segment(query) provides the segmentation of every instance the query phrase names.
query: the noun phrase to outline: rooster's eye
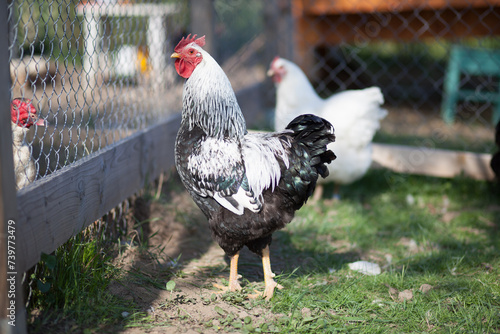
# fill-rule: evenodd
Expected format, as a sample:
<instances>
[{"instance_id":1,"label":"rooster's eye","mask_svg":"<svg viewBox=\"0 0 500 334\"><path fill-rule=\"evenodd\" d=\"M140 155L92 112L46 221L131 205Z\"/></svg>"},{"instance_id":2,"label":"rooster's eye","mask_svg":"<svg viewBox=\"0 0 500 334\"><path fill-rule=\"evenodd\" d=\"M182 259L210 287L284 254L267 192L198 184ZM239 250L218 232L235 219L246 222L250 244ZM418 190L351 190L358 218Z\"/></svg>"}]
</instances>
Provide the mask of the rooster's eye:
<instances>
[{"instance_id":1,"label":"rooster's eye","mask_svg":"<svg viewBox=\"0 0 500 334\"><path fill-rule=\"evenodd\" d=\"M189 50L189 54L194 54L194 50Z\"/></svg>"}]
</instances>

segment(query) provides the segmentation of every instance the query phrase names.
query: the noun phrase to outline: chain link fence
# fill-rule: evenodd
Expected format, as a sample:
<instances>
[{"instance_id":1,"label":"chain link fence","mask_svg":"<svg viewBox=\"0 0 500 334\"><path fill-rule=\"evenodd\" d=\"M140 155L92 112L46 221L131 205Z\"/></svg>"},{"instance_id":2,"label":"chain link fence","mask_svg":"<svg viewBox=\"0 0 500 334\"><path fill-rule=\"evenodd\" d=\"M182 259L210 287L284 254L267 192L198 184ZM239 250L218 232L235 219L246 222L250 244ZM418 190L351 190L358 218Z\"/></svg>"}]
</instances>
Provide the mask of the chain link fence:
<instances>
[{"instance_id":1,"label":"chain link fence","mask_svg":"<svg viewBox=\"0 0 500 334\"><path fill-rule=\"evenodd\" d=\"M188 33L207 34L207 46L226 71L236 91L259 84L266 88L260 95L261 102L254 109L265 111L267 123L261 126L269 129L275 100L271 81L265 74L273 57L279 55L294 61L302 67L321 96L325 97L342 90L363 88L375 85L382 88L389 113L374 141L485 152L494 152L493 131L498 103L500 59L495 52L500 46L500 0L348 1L306 0L245 1L211 0L213 13L207 12L200 18L208 22L201 27L189 19L201 1L140 1L16 0L9 3L10 49L12 96L31 99L47 125L29 131L23 141L30 147L38 179L129 135L180 109L182 85L168 57L179 38ZM457 83L450 79L450 57L458 46L481 50L494 65L484 72L460 73ZM466 90L474 94L453 101L448 119L443 115L446 84L460 93ZM242 98L242 110L253 110ZM470 60L482 64L484 58Z\"/></svg>"},{"instance_id":2,"label":"chain link fence","mask_svg":"<svg viewBox=\"0 0 500 334\"><path fill-rule=\"evenodd\" d=\"M30 148L31 158L36 167L37 178L43 177L71 163L156 122L172 113L180 110L181 89L168 56L179 36L178 26L185 26L187 5L181 1L89 1L67 0L48 1L32 0L15 0L8 5L10 50L11 98L29 98L46 125L31 127L22 141Z\"/></svg>"}]
</instances>

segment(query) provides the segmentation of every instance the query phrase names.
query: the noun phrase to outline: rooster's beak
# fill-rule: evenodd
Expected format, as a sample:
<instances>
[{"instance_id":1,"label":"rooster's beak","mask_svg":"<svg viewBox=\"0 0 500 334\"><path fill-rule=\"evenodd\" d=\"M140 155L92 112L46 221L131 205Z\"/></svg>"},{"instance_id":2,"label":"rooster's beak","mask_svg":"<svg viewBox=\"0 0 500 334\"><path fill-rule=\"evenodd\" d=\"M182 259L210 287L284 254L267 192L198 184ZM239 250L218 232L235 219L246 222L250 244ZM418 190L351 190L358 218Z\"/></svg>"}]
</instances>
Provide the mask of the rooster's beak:
<instances>
[{"instance_id":1,"label":"rooster's beak","mask_svg":"<svg viewBox=\"0 0 500 334\"><path fill-rule=\"evenodd\" d=\"M275 72L274 70L270 68L267 72L267 76L270 77L274 76Z\"/></svg>"},{"instance_id":2,"label":"rooster's beak","mask_svg":"<svg viewBox=\"0 0 500 334\"><path fill-rule=\"evenodd\" d=\"M175 52L169 57L174 58L180 58L181 56L179 53Z\"/></svg>"}]
</instances>

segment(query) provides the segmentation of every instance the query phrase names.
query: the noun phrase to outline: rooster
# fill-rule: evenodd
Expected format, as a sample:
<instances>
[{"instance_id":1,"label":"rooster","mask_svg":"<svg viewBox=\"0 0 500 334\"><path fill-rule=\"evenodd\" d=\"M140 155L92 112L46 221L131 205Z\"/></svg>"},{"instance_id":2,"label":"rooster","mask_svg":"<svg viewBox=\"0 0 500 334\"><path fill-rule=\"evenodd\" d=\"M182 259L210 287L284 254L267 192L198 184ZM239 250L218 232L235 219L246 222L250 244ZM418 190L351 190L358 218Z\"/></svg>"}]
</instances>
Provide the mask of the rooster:
<instances>
[{"instance_id":1,"label":"rooster","mask_svg":"<svg viewBox=\"0 0 500 334\"><path fill-rule=\"evenodd\" d=\"M269 252L273 232L284 227L292 220L295 211L302 207L312 193L319 175L323 177L328 175L327 163L335 159L334 153L326 148L335 138L332 125L327 121L312 115L302 115L294 119L284 131L276 133L247 133L246 124L229 80L217 62L203 48L206 38L189 35L178 43L171 57L175 59L175 67L178 74L186 79L183 91L182 119L175 146L175 164L182 181L195 202L206 216L213 238L230 258L229 287L220 287L224 291L241 290L237 269L240 250L245 246L262 258L265 288L262 295L267 299L272 298L275 288L283 288L274 281L270 263Z\"/></svg>"},{"instance_id":2,"label":"rooster","mask_svg":"<svg viewBox=\"0 0 500 334\"><path fill-rule=\"evenodd\" d=\"M276 57L271 64L267 75L272 77L276 87L277 100L275 118L275 130L283 129L290 120L302 113L314 114L324 118L335 125L336 143L329 147L333 149L338 157L334 164L329 165L330 175L321 182L334 182L336 186L334 196L338 199L339 184L349 184L359 179L366 173L372 162L372 152L371 143L375 133L380 128L380 121L387 115L387 111L380 106L384 103L384 98L379 87L372 87L360 90L351 90L342 92L325 99L319 97L303 72L297 65L290 61L282 58ZM318 199L322 194L322 187L318 185L318 190L313 198Z\"/></svg>"},{"instance_id":3,"label":"rooster","mask_svg":"<svg viewBox=\"0 0 500 334\"><path fill-rule=\"evenodd\" d=\"M36 170L35 165L31 158L31 150L25 141L28 130L35 124L38 126L44 126L45 122L43 119L38 117L37 112L31 100L22 98L15 98L11 103L10 109L11 113L11 123L13 143L13 158L17 189L20 189L26 186L35 180L36 174Z\"/></svg>"}]
</instances>

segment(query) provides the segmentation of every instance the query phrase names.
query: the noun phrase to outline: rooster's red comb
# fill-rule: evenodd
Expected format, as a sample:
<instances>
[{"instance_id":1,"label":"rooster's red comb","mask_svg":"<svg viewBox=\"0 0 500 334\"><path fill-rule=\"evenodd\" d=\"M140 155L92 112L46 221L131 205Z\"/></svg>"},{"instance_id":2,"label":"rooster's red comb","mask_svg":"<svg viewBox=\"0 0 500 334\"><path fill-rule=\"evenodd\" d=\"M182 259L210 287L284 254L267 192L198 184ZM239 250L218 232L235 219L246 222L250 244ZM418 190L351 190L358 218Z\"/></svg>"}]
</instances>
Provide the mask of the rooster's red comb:
<instances>
[{"instance_id":1,"label":"rooster's red comb","mask_svg":"<svg viewBox=\"0 0 500 334\"><path fill-rule=\"evenodd\" d=\"M183 37L177 45L174 50L175 52L179 52L187 45L193 42L194 42L201 47L203 47L205 44L205 36L199 37L201 38L196 39L197 35L195 34L192 38L190 33L187 37Z\"/></svg>"}]
</instances>

